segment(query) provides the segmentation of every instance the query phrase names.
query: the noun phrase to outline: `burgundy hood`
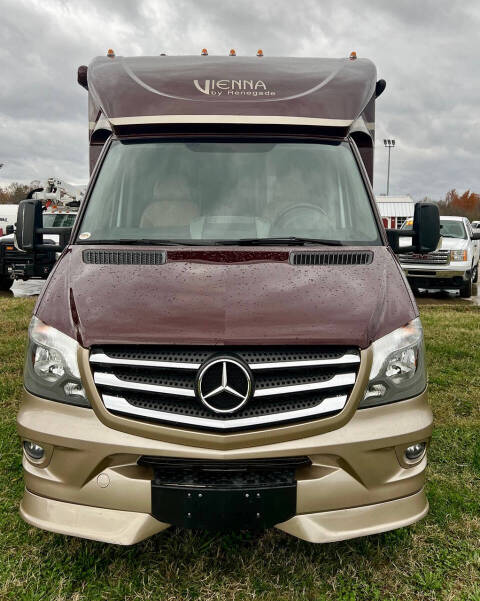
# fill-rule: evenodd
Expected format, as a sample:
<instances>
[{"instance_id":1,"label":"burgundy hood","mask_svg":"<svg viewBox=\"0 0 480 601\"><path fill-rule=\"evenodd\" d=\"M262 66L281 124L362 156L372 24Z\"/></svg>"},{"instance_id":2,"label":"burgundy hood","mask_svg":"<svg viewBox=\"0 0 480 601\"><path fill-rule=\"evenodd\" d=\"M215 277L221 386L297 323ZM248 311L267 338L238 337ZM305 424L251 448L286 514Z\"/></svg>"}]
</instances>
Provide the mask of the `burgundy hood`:
<instances>
[{"instance_id":1,"label":"burgundy hood","mask_svg":"<svg viewBox=\"0 0 480 601\"><path fill-rule=\"evenodd\" d=\"M299 266L290 264L288 258L290 250L233 248L208 250L167 248L167 263L160 265L101 265L84 263L82 256L85 246L72 246L57 263L34 312L44 322L77 339L84 346L121 343L230 345L241 344L321 344L352 345L365 348L373 341L414 318L418 313L398 264L385 247L373 247L374 259L370 265L325 266L321 265Z\"/></svg>"}]
</instances>

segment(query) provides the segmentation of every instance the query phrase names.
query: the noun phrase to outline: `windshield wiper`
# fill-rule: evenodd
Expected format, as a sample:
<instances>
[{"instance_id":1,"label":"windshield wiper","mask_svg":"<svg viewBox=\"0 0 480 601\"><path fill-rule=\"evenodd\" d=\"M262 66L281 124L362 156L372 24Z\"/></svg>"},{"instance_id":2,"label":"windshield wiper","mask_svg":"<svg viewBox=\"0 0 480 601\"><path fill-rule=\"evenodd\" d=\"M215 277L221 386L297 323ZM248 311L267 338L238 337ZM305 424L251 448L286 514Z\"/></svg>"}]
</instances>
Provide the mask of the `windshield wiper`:
<instances>
[{"instance_id":1,"label":"windshield wiper","mask_svg":"<svg viewBox=\"0 0 480 601\"><path fill-rule=\"evenodd\" d=\"M332 246L343 246L342 242L338 240L332 240L312 238L291 236L287 237L274 237L252 238L243 238L235 240L230 240L216 241L216 244L221 245L280 245L284 244L287 245L295 245L318 244Z\"/></svg>"},{"instance_id":2,"label":"windshield wiper","mask_svg":"<svg viewBox=\"0 0 480 601\"><path fill-rule=\"evenodd\" d=\"M181 241L165 239L103 239L93 240L89 239L87 240L77 240L77 244L106 245L144 245L177 246L182 246L186 245L191 246L197 246L202 245L202 243L186 241Z\"/></svg>"}]
</instances>

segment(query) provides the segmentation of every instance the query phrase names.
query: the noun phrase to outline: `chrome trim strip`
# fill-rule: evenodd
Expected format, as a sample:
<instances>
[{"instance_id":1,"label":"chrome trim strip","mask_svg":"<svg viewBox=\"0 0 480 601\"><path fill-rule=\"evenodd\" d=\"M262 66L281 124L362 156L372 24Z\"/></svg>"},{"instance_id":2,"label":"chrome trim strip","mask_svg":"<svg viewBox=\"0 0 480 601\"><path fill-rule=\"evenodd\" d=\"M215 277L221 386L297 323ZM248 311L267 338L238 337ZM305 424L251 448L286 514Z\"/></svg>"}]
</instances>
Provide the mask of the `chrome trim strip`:
<instances>
[{"instance_id":1,"label":"chrome trim strip","mask_svg":"<svg viewBox=\"0 0 480 601\"><path fill-rule=\"evenodd\" d=\"M173 361L126 359L113 358L103 353L96 352L90 355L90 362L96 364L137 366L179 369L190 369L192 370L201 368L202 363L193 363ZM282 361L267 363L250 363L249 366L251 370L260 370L303 367L309 367L334 365L355 364L360 363L360 356L351 354L346 354L337 359L304 360L294 361Z\"/></svg>"},{"instance_id":2,"label":"chrome trim strip","mask_svg":"<svg viewBox=\"0 0 480 601\"><path fill-rule=\"evenodd\" d=\"M124 389L159 393L189 397L195 397L195 393L193 389L188 389L184 388L132 382L123 380L112 374L97 372L94 375L94 383Z\"/></svg>"},{"instance_id":3,"label":"chrome trim strip","mask_svg":"<svg viewBox=\"0 0 480 601\"><path fill-rule=\"evenodd\" d=\"M177 115L167 115L151 115L120 117L115 117L108 119L112 126L140 125L155 124L191 124L195 123L212 124L255 124L278 125L299 125L333 127L350 127L352 123L352 119L341 119L319 118L287 116L263 115L203 115L199 114L189 115L185 114Z\"/></svg>"},{"instance_id":4,"label":"chrome trim strip","mask_svg":"<svg viewBox=\"0 0 480 601\"><path fill-rule=\"evenodd\" d=\"M297 385L291 385L268 388L264 388L256 390L253 396L255 398L293 393L312 391L331 388L340 386L353 385L355 382L356 377L355 373L349 373L345 374L339 374L326 381Z\"/></svg>"},{"instance_id":5,"label":"chrome trim strip","mask_svg":"<svg viewBox=\"0 0 480 601\"><path fill-rule=\"evenodd\" d=\"M95 372L94 376L94 380L96 384L104 385L124 389L151 392L189 397L195 397L195 391L191 389L158 385L154 384L138 383L123 380L112 374L100 372ZM326 381L297 385L291 385L267 388L257 389L252 397L256 398L293 393L312 391L350 385L355 383L355 373L349 373L336 375L332 378Z\"/></svg>"},{"instance_id":6,"label":"chrome trim strip","mask_svg":"<svg viewBox=\"0 0 480 601\"><path fill-rule=\"evenodd\" d=\"M346 354L337 359L302 360L296 361L281 361L269 363L253 363L249 364L250 369L254 370L275 369L279 368L302 367L327 366L332 365L339 365L360 363L360 358L358 355Z\"/></svg>"},{"instance_id":7,"label":"chrome trim strip","mask_svg":"<svg viewBox=\"0 0 480 601\"><path fill-rule=\"evenodd\" d=\"M319 405L311 408L275 414L228 420L222 420L189 416L143 408L133 406L123 398L106 394L102 396L105 407L110 410L136 417L140 416L150 418L155 420L173 422L182 425L190 425L221 430L226 430L240 428L255 425L271 424L296 419L315 416L343 409L347 401L347 395L341 395L324 399Z\"/></svg>"},{"instance_id":8,"label":"chrome trim strip","mask_svg":"<svg viewBox=\"0 0 480 601\"><path fill-rule=\"evenodd\" d=\"M183 369L199 369L202 363L172 362L167 361L149 360L125 359L112 358L103 353L97 353L90 354L90 362L98 364L120 365L133 366L156 367L162 368Z\"/></svg>"}]
</instances>

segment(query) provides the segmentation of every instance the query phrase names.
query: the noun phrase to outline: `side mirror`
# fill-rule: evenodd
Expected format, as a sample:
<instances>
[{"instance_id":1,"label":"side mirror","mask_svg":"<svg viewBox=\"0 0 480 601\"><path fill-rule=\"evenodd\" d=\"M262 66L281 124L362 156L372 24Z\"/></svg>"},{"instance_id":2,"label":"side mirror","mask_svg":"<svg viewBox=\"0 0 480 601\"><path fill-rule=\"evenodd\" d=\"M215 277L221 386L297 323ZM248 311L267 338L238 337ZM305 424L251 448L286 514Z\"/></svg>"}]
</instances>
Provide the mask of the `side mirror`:
<instances>
[{"instance_id":1,"label":"side mirror","mask_svg":"<svg viewBox=\"0 0 480 601\"><path fill-rule=\"evenodd\" d=\"M433 203L415 203L413 225L412 230L400 230L390 229L386 230L389 243L394 253L406 252L427 253L436 250L440 239L440 220L438 206ZM412 240L412 246L400 246L399 241L400 237L410 237Z\"/></svg>"},{"instance_id":2,"label":"side mirror","mask_svg":"<svg viewBox=\"0 0 480 601\"><path fill-rule=\"evenodd\" d=\"M6 227L6 235L10 235L14 233L14 227L13 225L9 225L7 226Z\"/></svg>"},{"instance_id":3,"label":"side mirror","mask_svg":"<svg viewBox=\"0 0 480 601\"><path fill-rule=\"evenodd\" d=\"M42 209L42 205L41 200L27 199L20 202L17 217L17 225L15 235L15 246L22 251L34 251L38 245L42 244L42 234L36 231L41 228L43 224Z\"/></svg>"},{"instance_id":4,"label":"side mirror","mask_svg":"<svg viewBox=\"0 0 480 601\"><path fill-rule=\"evenodd\" d=\"M44 251L49 251L62 252L68 243L72 229L71 227L57 227L43 228L43 208L41 200L29 198L20 202L17 216L17 220L15 236L15 245L19 250L31 252ZM60 243L56 245L43 243L43 234L52 235L58 235Z\"/></svg>"},{"instance_id":5,"label":"side mirror","mask_svg":"<svg viewBox=\"0 0 480 601\"><path fill-rule=\"evenodd\" d=\"M472 240L480 240L480 230L476 229L478 230L474 230L471 237ZM7 226L7 234L8 232L8 227L10 226Z\"/></svg>"},{"instance_id":6,"label":"side mirror","mask_svg":"<svg viewBox=\"0 0 480 601\"><path fill-rule=\"evenodd\" d=\"M416 203L414 211L414 215L413 230L414 234L412 238L414 248L416 252L421 253L433 252L437 248L440 238L440 223L439 210L437 205L433 203Z\"/></svg>"}]
</instances>

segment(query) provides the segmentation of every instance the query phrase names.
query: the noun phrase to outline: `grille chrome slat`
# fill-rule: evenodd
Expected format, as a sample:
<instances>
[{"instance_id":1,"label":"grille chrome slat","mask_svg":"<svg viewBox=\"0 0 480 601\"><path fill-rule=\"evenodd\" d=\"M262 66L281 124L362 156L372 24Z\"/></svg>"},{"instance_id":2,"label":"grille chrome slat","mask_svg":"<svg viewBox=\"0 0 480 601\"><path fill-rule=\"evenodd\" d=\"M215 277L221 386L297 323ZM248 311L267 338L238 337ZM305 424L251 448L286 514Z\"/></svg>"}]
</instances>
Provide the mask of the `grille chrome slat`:
<instances>
[{"instance_id":1,"label":"grille chrome slat","mask_svg":"<svg viewBox=\"0 0 480 601\"><path fill-rule=\"evenodd\" d=\"M94 375L94 380L96 384L117 388L147 392L173 395L187 397L194 397L196 392L192 389L144 383L139 383L122 380L113 374L101 372L96 372Z\"/></svg>"},{"instance_id":2,"label":"grille chrome slat","mask_svg":"<svg viewBox=\"0 0 480 601\"><path fill-rule=\"evenodd\" d=\"M131 415L134 409L137 416L179 424L221 430L226 430L244 428L251 426L264 425L319 416L343 410L347 400L347 395L342 395L326 398L317 406L301 410L244 418L239 418L226 421L220 421L216 419L203 418L182 415L132 406L125 398L103 394L103 400L106 408L115 412Z\"/></svg>"},{"instance_id":3,"label":"grille chrome slat","mask_svg":"<svg viewBox=\"0 0 480 601\"><path fill-rule=\"evenodd\" d=\"M103 353L93 353L90 357L90 362L92 363L108 365L119 365L143 367L153 367L175 369L198 369L202 363L183 362L148 360L127 359L115 358L109 356Z\"/></svg>"},{"instance_id":4,"label":"grille chrome slat","mask_svg":"<svg viewBox=\"0 0 480 601\"><path fill-rule=\"evenodd\" d=\"M346 354L338 359L304 360L306 361L281 361L273 363L250 363L249 365L250 369L255 370L290 368L313 367L327 366L344 365L356 364L360 363L360 359L358 355Z\"/></svg>"},{"instance_id":5,"label":"grille chrome slat","mask_svg":"<svg viewBox=\"0 0 480 601\"><path fill-rule=\"evenodd\" d=\"M90 359L91 363L107 365L119 365L143 367L150 367L174 369L188 369L192 370L200 368L201 363L187 362L150 360L126 359L110 357L104 353L95 352L91 354ZM311 367L357 364L361 361L358 355L346 354L337 359L304 360L294 361L279 361L270 363L266 362L262 363L249 363L250 370L258 370Z\"/></svg>"},{"instance_id":6,"label":"grille chrome slat","mask_svg":"<svg viewBox=\"0 0 480 601\"><path fill-rule=\"evenodd\" d=\"M292 385L264 388L256 390L253 397L257 398L269 396L273 396L328 389L345 386L353 385L355 381L355 373L348 373L336 375L332 378L326 381ZM188 397L195 397L195 391L191 389L153 384L132 382L118 378L116 375L102 372L96 372L94 376L95 383L105 386L145 392L154 392L162 394L173 395Z\"/></svg>"},{"instance_id":7,"label":"grille chrome slat","mask_svg":"<svg viewBox=\"0 0 480 601\"><path fill-rule=\"evenodd\" d=\"M301 384L299 385L291 385L267 388L263 388L255 391L254 398L287 394L293 394L295 393L329 389L337 387L353 385L355 382L355 373L349 373L336 375L332 378L326 381Z\"/></svg>"}]
</instances>

